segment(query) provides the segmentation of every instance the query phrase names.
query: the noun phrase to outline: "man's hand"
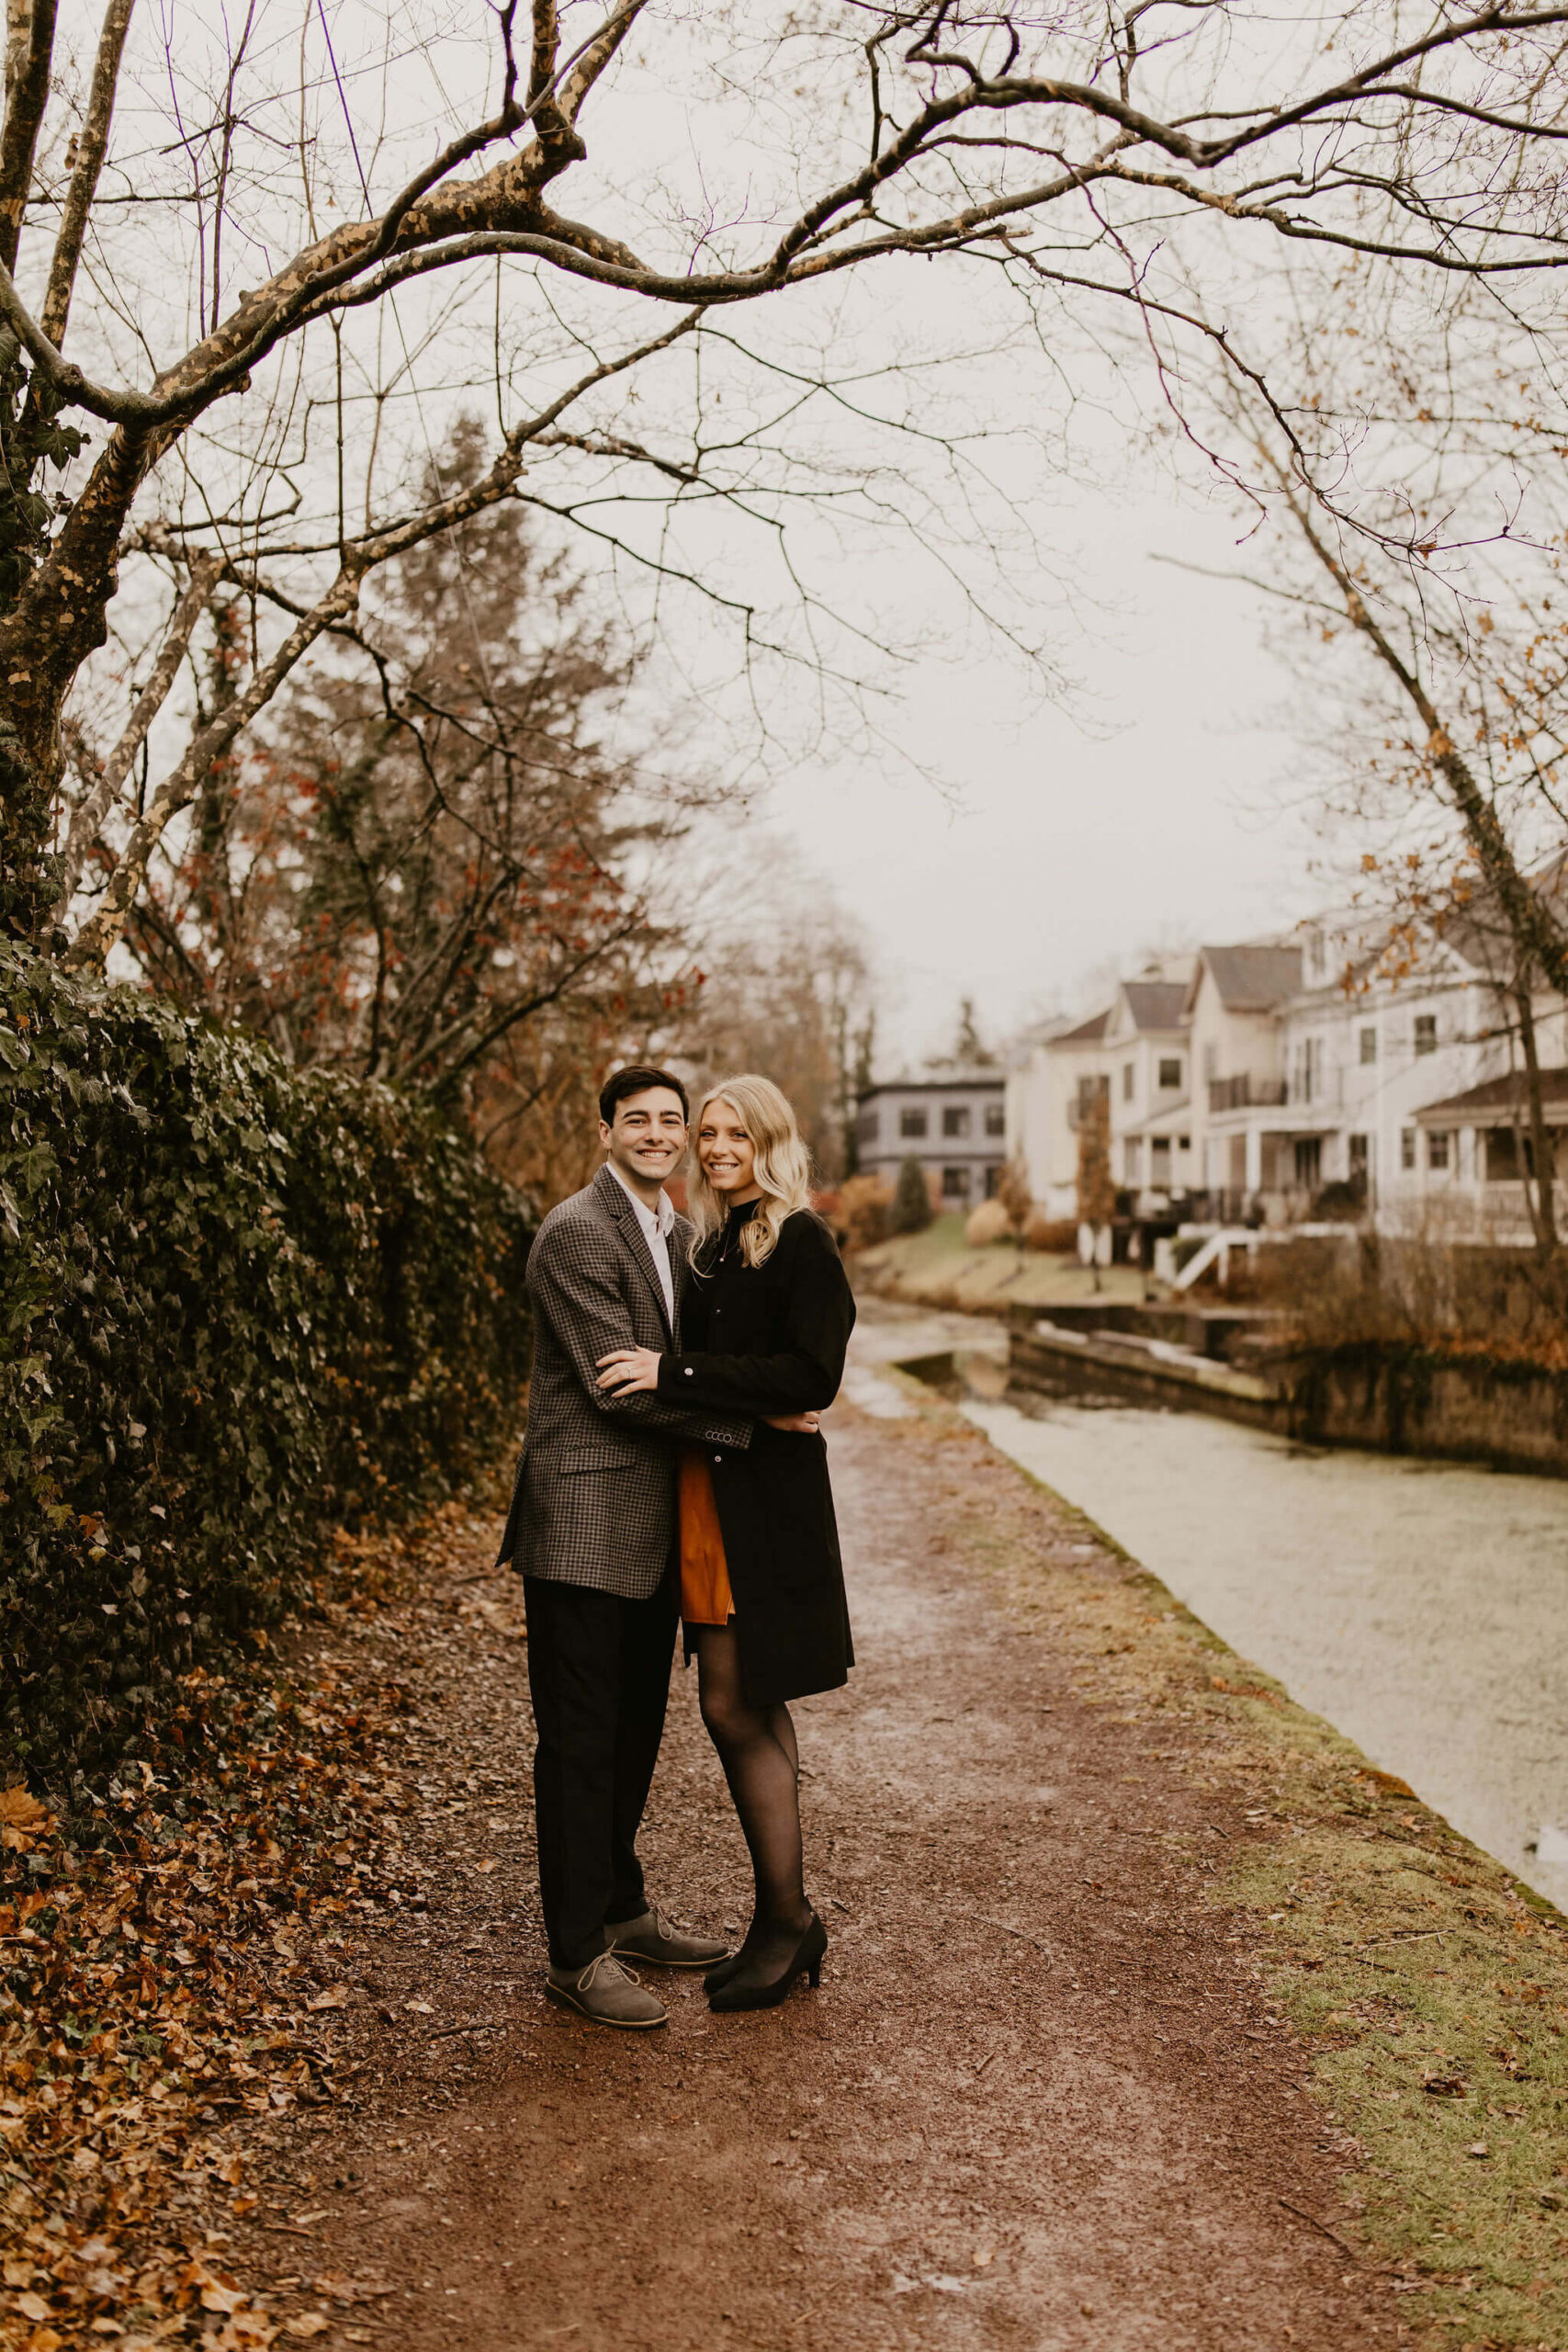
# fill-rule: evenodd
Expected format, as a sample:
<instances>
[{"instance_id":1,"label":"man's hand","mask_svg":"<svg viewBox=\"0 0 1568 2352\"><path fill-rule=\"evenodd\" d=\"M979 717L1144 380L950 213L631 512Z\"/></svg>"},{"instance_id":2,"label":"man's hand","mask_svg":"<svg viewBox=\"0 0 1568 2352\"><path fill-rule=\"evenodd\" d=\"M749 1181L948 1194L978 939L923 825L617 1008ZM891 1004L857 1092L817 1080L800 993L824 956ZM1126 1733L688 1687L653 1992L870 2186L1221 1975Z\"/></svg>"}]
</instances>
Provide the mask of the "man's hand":
<instances>
[{"instance_id":1,"label":"man's hand","mask_svg":"<svg viewBox=\"0 0 1568 2352\"><path fill-rule=\"evenodd\" d=\"M787 1433L816 1434L819 1428L819 1416L815 1410L793 1415L773 1417L764 1417L767 1426Z\"/></svg>"},{"instance_id":2,"label":"man's hand","mask_svg":"<svg viewBox=\"0 0 1568 2352\"><path fill-rule=\"evenodd\" d=\"M617 1396L657 1390L660 1352L648 1349L633 1348L613 1351L599 1359L598 1387Z\"/></svg>"}]
</instances>

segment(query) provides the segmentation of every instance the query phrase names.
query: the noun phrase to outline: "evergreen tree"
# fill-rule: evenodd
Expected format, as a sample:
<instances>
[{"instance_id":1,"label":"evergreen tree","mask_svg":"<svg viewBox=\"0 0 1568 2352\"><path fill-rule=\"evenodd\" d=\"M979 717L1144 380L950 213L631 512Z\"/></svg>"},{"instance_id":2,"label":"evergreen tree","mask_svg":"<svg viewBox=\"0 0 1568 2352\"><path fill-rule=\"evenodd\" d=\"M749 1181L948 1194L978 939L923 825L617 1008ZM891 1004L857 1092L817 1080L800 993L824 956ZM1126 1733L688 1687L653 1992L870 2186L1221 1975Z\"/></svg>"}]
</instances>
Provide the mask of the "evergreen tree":
<instances>
[{"instance_id":1,"label":"evergreen tree","mask_svg":"<svg viewBox=\"0 0 1568 2352\"><path fill-rule=\"evenodd\" d=\"M895 1234L913 1233L925 1229L932 1221L933 1213L924 1171L919 1159L912 1154L905 1159L900 1168L889 1221Z\"/></svg>"}]
</instances>

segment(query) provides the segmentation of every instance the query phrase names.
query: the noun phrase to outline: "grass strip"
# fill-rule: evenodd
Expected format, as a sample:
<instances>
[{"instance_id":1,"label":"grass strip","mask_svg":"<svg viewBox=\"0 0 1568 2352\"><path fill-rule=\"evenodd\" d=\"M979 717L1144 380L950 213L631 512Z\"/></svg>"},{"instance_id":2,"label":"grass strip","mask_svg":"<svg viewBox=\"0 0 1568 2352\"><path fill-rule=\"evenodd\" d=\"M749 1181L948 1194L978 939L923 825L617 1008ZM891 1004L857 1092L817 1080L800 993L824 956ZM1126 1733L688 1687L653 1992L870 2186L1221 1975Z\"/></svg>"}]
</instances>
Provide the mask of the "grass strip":
<instances>
[{"instance_id":1,"label":"grass strip","mask_svg":"<svg viewBox=\"0 0 1568 2352\"><path fill-rule=\"evenodd\" d=\"M1227 1911L1259 1984L1303 2044L1303 2071L1350 2167L1346 2196L1359 2257L1386 2267L1406 2325L1470 2352L1568 2345L1568 1920L1264 1673L1242 1659L1087 1517L1010 1460L1011 1481L988 1479L972 1507L955 1503L955 1529L966 1555L990 1577L1013 1617L1068 1657L1077 1696L1174 1737L1161 1762L1239 1806L1249 1833L1213 1875L1206 1900ZM919 1418L887 1426L913 1446L988 1447L982 1432L914 1380L899 1378Z\"/></svg>"}]
</instances>

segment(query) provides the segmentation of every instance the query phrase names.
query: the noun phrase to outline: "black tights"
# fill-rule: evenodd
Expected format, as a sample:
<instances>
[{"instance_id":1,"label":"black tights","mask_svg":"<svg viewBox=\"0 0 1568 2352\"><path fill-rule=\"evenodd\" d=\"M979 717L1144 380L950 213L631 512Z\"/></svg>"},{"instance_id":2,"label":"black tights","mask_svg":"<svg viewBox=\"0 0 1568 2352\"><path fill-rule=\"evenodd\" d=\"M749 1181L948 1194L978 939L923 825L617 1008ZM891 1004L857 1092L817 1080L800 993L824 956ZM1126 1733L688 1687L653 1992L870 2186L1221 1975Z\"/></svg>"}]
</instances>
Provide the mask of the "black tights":
<instances>
[{"instance_id":1,"label":"black tights","mask_svg":"<svg viewBox=\"0 0 1568 2352\"><path fill-rule=\"evenodd\" d=\"M755 1884L754 1914L745 1947L759 1957L787 1957L811 1920L804 1891L802 1838L798 1805L798 1750L792 1719L784 1704L759 1707L747 1701L741 1678L737 1634L733 1623L696 1628L700 1708L726 1775L751 1860Z\"/></svg>"}]
</instances>

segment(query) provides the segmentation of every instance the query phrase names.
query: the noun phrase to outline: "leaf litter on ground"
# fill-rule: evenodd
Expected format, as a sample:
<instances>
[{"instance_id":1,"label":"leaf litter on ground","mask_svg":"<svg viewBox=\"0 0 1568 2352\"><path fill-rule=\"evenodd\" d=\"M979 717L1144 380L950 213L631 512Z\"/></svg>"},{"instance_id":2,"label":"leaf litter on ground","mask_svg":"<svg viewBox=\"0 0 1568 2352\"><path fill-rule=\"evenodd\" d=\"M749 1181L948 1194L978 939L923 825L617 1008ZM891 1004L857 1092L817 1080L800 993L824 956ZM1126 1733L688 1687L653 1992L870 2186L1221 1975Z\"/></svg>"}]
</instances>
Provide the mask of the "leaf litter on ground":
<instances>
[{"instance_id":1,"label":"leaf litter on ground","mask_svg":"<svg viewBox=\"0 0 1568 2352\"><path fill-rule=\"evenodd\" d=\"M417 1868L403 1851L400 1825L414 1800L389 1759L414 1705L400 1680L311 1656L313 1630L292 1619L255 1659L197 1667L104 1789L58 1802L19 1785L0 1789L0 2346L6 2352L60 2352L111 2340L128 2351L200 2338L208 2352L258 2352L276 2340L310 2340L335 2324L321 2302L371 2302L386 2290L371 2281L301 2278L290 2297L251 2291L226 2256L231 2229L255 2210L249 2154L288 2116L342 2101L351 2073L321 2043L322 2031L353 1999L333 1959L355 1924L425 1905ZM340 1537L314 1590L317 1626L380 1616L395 1634L409 1591L440 1575L464 1509L449 1504L412 1536Z\"/></svg>"}]
</instances>

